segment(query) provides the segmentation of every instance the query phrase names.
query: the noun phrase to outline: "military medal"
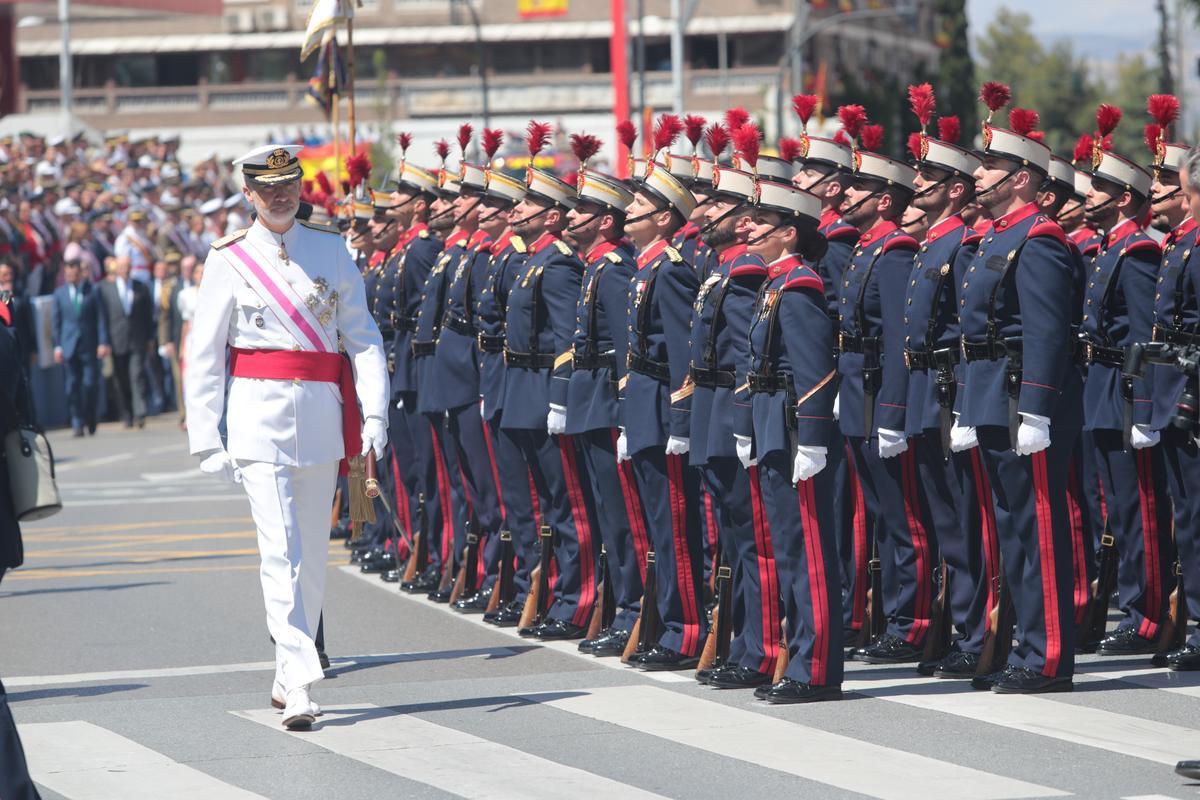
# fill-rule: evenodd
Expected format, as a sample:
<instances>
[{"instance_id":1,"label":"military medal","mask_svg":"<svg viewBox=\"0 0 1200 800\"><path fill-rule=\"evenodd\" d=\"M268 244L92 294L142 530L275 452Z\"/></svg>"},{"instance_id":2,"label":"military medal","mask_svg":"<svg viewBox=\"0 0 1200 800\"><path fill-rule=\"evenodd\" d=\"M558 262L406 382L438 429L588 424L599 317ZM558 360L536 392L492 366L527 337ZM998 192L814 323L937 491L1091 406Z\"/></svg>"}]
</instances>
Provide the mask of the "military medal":
<instances>
[{"instance_id":1,"label":"military medal","mask_svg":"<svg viewBox=\"0 0 1200 800\"><path fill-rule=\"evenodd\" d=\"M265 327L265 321L264 317L260 314L256 314L253 319L254 323L257 328L261 329Z\"/></svg>"}]
</instances>

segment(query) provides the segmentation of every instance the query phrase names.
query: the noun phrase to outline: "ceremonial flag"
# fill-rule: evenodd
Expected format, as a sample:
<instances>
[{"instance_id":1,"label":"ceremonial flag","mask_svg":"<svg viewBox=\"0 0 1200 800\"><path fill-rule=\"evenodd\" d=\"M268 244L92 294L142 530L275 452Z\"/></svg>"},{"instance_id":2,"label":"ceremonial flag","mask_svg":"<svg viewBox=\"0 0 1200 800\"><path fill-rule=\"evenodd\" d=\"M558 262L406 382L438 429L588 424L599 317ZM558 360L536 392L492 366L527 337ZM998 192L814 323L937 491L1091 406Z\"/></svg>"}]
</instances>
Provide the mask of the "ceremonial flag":
<instances>
[{"instance_id":1,"label":"ceremonial flag","mask_svg":"<svg viewBox=\"0 0 1200 800\"><path fill-rule=\"evenodd\" d=\"M354 15L354 6L355 0L314 0L313 7L309 14L300 56L302 61L318 48L322 42L325 32L342 22L351 19Z\"/></svg>"},{"instance_id":2,"label":"ceremonial flag","mask_svg":"<svg viewBox=\"0 0 1200 800\"><path fill-rule=\"evenodd\" d=\"M334 30L327 30L322 42L314 75L310 78L307 93L307 100L321 107L328 121L331 114L333 105L341 94L345 85L345 66Z\"/></svg>"}]
</instances>

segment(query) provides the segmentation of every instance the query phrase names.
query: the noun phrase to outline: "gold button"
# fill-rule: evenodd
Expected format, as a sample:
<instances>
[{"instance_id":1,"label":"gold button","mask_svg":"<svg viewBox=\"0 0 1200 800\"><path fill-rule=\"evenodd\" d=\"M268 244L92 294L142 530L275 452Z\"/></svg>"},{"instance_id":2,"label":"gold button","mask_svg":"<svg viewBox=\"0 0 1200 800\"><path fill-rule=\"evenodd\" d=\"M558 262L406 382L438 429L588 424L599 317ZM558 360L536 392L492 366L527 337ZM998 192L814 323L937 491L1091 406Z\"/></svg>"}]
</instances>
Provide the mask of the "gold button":
<instances>
[{"instance_id":1,"label":"gold button","mask_svg":"<svg viewBox=\"0 0 1200 800\"><path fill-rule=\"evenodd\" d=\"M969 272L973 272L976 271L976 267L974 265L969 268Z\"/></svg>"},{"instance_id":2,"label":"gold button","mask_svg":"<svg viewBox=\"0 0 1200 800\"><path fill-rule=\"evenodd\" d=\"M1089 315L1085 314L1084 314L1082 318L1083 321L1087 321L1089 319Z\"/></svg>"}]
</instances>

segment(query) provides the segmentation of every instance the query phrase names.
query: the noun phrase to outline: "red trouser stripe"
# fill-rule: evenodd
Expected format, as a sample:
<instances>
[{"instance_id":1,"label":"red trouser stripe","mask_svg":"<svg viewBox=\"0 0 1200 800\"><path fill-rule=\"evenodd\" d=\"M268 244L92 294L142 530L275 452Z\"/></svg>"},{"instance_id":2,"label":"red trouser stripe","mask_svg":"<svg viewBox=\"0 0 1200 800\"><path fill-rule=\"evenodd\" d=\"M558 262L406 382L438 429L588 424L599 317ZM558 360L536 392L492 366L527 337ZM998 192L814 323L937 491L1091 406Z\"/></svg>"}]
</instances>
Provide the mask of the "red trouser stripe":
<instances>
[{"instance_id":1,"label":"red trouser stripe","mask_svg":"<svg viewBox=\"0 0 1200 800\"><path fill-rule=\"evenodd\" d=\"M534 534L535 540L542 525L542 518L538 493L535 479L533 475L532 469L527 466L527 475L531 500L531 504L535 526Z\"/></svg>"},{"instance_id":2,"label":"red trouser stripe","mask_svg":"<svg viewBox=\"0 0 1200 800\"><path fill-rule=\"evenodd\" d=\"M781 628L779 613L779 586L769 527L759 481L759 471L757 466L751 466L748 471L750 484L751 504L756 547L757 565L760 588L760 599L762 622L762 641L764 656L758 669L760 673L773 675L776 662L779 656L779 643Z\"/></svg>"},{"instance_id":3,"label":"red trouser stripe","mask_svg":"<svg viewBox=\"0 0 1200 800\"><path fill-rule=\"evenodd\" d=\"M672 528L672 537L676 560L676 578L682 598L683 622L683 642L681 652L685 655L694 656L698 653L700 637L700 627L697 610L696 591L692 576L692 569L687 543L687 524L686 494L683 483L683 464L681 455L666 455Z\"/></svg>"},{"instance_id":4,"label":"red trouser stripe","mask_svg":"<svg viewBox=\"0 0 1200 800\"><path fill-rule=\"evenodd\" d=\"M395 510L403 528L413 536L410 513L410 499L403 483L398 461L395 454L395 448L390 448L390 456L393 473L394 492L396 506ZM408 557L408 547L406 542L400 539L397 546L398 558L402 560Z\"/></svg>"},{"instance_id":5,"label":"red trouser stripe","mask_svg":"<svg viewBox=\"0 0 1200 800\"><path fill-rule=\"evenodd\" d=\"M813 653L810 668L810 684L823 686L826 682L827 668L829 657L829 615L828 584L825 568L820 530L817 516L813 480L809 479L798 483L799 507L807 560L807 567L813 619ZM795 631L798 627L798 621L789 626Z\"/></svg>"},{"instance_id":6,"label":"red trouser stripe","mask_svg":"<svg viewBox=\"0 0 1200 800\"><path fill-rule=\"evenodd\" d=\"M590 619L596 596L595 577L594 573L596 557L586 504L579 478L577 459L572 437L559 433L556 437L562 461L578 544L578 555L581 585L578 604L571 624L585 626Z\"/></svg>"},{"instance_id":7,"label":"red trouser stripe","mask_svg":"<svg viewBox=\"0 0 1200 800\"><path fill-rule=\"evenodd\" d=\"M914 620L907 637L908 642L914 644L922 642L930 624L932 576L927 532L922 521L918 483L915 473L915 453L911 447L899 456L901 460L901 479L908 532L912 542L916 561L916 593L914 599Z\"/></svg>"},{"instance_id":8,"label":"red trouser stripe","mask_svg":"<svg viewBox=\"0 0 1200 800\"><path fill-rule=\"evenodd\" d=\"M1056 677L1062 650L1062 634L1060 625L1051 504L1045 451L1031 455L1035 492L1036 514L1046 634L1046 663L1042 674L1047 677Z\"/></svg>"},{"instance_id":9,"label":"red trouser stripe","mask_svg":"<svg viewBox=\"0 0 1200 800\"><path fill-rule=\"evenodd\" d=\"M490 427L486 420L481 420L483 435L488 454L489 464L494 482L497 501L499 503L502 516L507 517L503 505L503 497L501 484Z\"/></svg>"},{"instance_id":10,"label":"red trouser stripe","mask_svg":"<svg viewBox=\"0 0 1200 800\"><path fill-rule=\"evenodd\" d=\"M436 426L430 423L432 442L434 453L440 510L442 515L442 531L441 554L443 566L450 563L452 542L454 534L453 529L453 505L447 468L445 463L440 439Z\"/></svg>"},{"instance_id":11,"label":"red trouser stripe","mask_svg":"<svg viewBox=\"0 0 1200 800\"><path fill-rule=\"evenodd\" d=\"M719 539L719 531L714 510L713 498L710 492L703 489L704 504L704 508L709 549L715 555L717 551Z\"/></svg>"},{"instance_id":12,"label":"red trouser stripe","mask_svg":"<svg viewBox=\"0 0 1200 800\"><path fill-rule=\"evenodd\" d=\"M854 504L852 520L853 530L853 547L855 576L852 615L852 627L856 630L860 630L865 621L866 601L869 580L867 573L870 556L867 539L867 513L864 494L857 474L853 451L848 442L845 444L849 482L848 487Z\"/></svg>"},{"instance_id":13,"label":"red trouser stripe","mask_svg":"<svg viewBox=\"0 0 1200 800\"><path fill-rule=\"evenodd\" d=\"M985 608L985 620L989 618L992 610L998 601L999 544L989 479L981 458L978 446L970 450L976 497L980 512L985 574L987 589Z\"/></svg>"},{"instance_id":14,"label":"red trouser stripe","mask_svg":"<svg viewBox=\"0 0 1200 800\"><path fill-rule=\"evenodd\" d=\"M643 583L645 579L646 557L649 550L649 545L642 505L631 461L617 462L617 471L635 550L638 570ZM615 453L616 442L619 437L619 431L615 428L611 430Z\"/></svg>"},{"instance_id":15,"label":"red trouser stripe","mask_svg":"<svg viewBox=\"0 0 1200 800\"><path fill-rule=\"evenodd\" d=\"M1086 610L1089 597L1089 589L1087 579L1082 508L1083 499L1080 491L1079 468L1078 463L1072 458L1068 470L1068 487L1066 499L1070 525L1074 582L1073 604L1074 608L1074 620L1077 625L1082 623Z\"/></svg>"},{"instance_id":16,"label":"red trouser stripe","mask_svg":"<svg viewBox=\"0 0 1200 800\"><path fill-rule=\"evenodd\" d=\"M1150 640L1157 636L1160 623L1163 587L1160 582L1160 560L1157 503L1150 449L1144 448L1135 451L1135 462L1138 480L1139 503L1141 516L1146 577L1146 599L1142 624L1139 628L1139 635Z\"/></svg>"}]
</instances>

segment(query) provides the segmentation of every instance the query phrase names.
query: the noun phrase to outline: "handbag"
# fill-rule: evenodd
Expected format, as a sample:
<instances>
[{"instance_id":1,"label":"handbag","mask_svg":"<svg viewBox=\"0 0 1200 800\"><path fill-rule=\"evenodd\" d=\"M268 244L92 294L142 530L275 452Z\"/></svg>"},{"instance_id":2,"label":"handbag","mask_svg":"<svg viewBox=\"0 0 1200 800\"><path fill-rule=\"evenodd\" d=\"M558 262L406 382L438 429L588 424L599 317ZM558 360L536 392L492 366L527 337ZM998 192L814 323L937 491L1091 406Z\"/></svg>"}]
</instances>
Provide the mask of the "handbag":
<instances>
[{"instance_id":1,"label":"handbag","mask_svg":"<svg viewBox=\"0 0 1200 800\"><path fill-rule=\"evenodd\" d=\"M19 521L31 521L43 519L61 511L63 506L56 482L52 449L48 440L43 433L29 425L20 425L5 436L4 451L15 515Z\"/></svg>"}]
</instances>

